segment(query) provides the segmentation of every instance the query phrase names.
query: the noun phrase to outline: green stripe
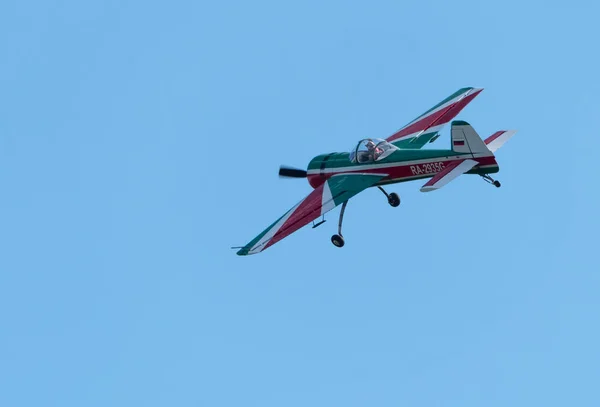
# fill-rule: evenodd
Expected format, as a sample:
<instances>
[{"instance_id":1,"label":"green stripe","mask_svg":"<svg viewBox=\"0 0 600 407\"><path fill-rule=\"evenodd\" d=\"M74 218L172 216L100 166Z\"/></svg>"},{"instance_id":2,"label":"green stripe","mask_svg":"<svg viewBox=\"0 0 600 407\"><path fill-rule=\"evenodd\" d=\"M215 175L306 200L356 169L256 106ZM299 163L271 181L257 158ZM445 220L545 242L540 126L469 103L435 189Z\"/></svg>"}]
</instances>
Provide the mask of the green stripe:
<instances>
[{"instance_id":1,"label":"green stripe","mask_svg":"<svg viewBox=\"0 0 600 407\"><path fill-rule=\"evenodd\" d=\"M489 174L498 173L499 171L499 166L493 166L495 167L477 168L473 169L467 172L464 173L466 174L479 174L477 175Z\"/></svg>"},{"instance_id":2,"label":"green stripe","mask_svg":"<svg viewBox=\"0 0 600 407\"><path fill-rule=\"evenodd\" d=\"M348 153L338 153L331 156L328 160L325 167L327 169L346 167L353 167L360 168L366 165L373 165L391 163L401 163L405 161L416 161L425 159L429 159L441 157L461 155L461 153L458 153L449 149L427 149L423 150L419 149L401 149L394 152L384 159L380 161L362 164L355 163L350 161ZM308 170L320 170L320 164L325 154L314 158L309 165Z\"/></svg>"},{"instance_id":3,"label":"green stripe","mask_svg":"<svg viewBox=\"0 0 600 407\"><path fill-rule=\"evenodd\" d=\"M454 126L471 125L465 121L459 120L454 120L456 121L452 121L451 125Z\"/></svg>"},{"instance_id":4,"label":"green stripe","mask_svg":"<svg viewBox=\"0 0 600 407\"><path fill-rule=\"evenodd\" d=\"M409 139L406 139L395 142L392 143L399 148L412 149L420 149L432 139L439 132L435 132L425 133L417 137L413 137Z\"/></svg>"}]
</instances>

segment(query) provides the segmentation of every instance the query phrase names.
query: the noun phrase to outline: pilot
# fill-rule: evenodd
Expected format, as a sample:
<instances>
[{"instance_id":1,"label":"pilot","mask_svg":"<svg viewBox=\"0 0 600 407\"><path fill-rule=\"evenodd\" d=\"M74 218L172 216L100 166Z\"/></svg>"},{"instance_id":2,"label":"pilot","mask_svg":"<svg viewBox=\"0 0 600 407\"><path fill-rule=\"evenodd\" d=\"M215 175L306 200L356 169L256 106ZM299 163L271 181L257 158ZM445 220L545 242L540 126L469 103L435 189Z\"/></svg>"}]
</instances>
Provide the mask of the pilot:
<instances>
[{"instance_id":1,"label":"pilot","mask_svg":"<svg viewBox=\"0 0 600 407\"><path fill-rule=\"evenodd\" d=\"M375 160L383 151L382 149L377 147L375 143L372 140L368 140L366 144L367 150L368 148L368 153L371 157L372 160Z\"/></svg>"}]
</instances>

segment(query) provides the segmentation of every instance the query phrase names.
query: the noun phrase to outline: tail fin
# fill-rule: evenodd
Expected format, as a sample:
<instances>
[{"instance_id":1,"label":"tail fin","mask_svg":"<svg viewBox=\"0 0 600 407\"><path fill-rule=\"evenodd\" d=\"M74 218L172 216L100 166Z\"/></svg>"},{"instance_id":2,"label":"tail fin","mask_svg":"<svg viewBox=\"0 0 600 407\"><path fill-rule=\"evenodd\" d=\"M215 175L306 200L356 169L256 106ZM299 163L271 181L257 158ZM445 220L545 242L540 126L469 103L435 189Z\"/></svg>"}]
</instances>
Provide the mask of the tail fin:
<instances>
[{"instance_id":1,"label":"tail fin","mask_svg":"<svg viewBox=\"0 0 600 407\"><path fill-rule=\"evenodd\" d=\"M516 133L516 130L510 130L508 131L499 131L493 134L484 141L488 149L493 153L498 149Z\"/></svg>"},{"instance_id":2,"label":"tail fin","mask_svg":"<svg viewBox=\"0 0 600 407\"><path fill-rule=\"evenodd\" d=\"M493 155L493 154L470 124L464 121L453 121L451 126L452 146L453 151L460 153L467 153L478 154L485 153L485 155Z\"/></svg>"}]
</instances>

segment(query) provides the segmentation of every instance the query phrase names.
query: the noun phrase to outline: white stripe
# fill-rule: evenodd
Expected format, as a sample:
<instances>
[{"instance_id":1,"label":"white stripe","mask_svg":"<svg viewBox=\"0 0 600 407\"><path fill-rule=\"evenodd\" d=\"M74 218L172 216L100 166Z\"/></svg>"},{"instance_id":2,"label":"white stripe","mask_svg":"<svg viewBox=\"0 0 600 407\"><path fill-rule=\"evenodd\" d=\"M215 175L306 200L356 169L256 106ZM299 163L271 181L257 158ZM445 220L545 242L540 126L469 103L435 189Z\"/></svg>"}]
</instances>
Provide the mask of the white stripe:
<instances>
[{"instance_id":1,"label":"white stripe","mask_svg":"<svg viewBox=\"0 0 600 407\"><path fill-rule=\"evenodd\" d=\"M335 208L335 203L332 197L332 194L329 186L329 182L328 181L324 183L323 187L322 202L321 211L321 215L325 214L325 213L334 208Z\"/></svg>"},{"instance_id":2,"label":"white stripe","mask_svg":"<svg viewBox=\"0 0 600 407\"><path fill-rule=\"evenodd\" d=\"M398 162L385 164L370 164L355 166L332 168L327 168L323 170L323 174L353 171L360 171L370 169L383 169L418 164L424 164L432 162L444 161L471 158L478 158L491 156L489 155L491 154L484 152L471 155L469 154L446 156L415 160ZM317 175L321 173L321 169L312 169L307 171L309 175Z\"/></svg>"}]
</instances>

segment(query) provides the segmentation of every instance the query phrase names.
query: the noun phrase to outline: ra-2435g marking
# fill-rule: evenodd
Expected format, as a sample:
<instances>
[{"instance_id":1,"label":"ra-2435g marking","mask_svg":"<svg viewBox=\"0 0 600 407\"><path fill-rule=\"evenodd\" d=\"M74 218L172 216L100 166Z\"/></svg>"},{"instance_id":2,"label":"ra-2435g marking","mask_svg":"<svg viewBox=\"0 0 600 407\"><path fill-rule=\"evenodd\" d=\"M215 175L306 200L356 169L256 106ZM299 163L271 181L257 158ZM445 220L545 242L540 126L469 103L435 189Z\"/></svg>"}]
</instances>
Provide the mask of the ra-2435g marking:
<instances>
[{"instance_id":1,"label":"ra-2435g marking","mask_svg":"<svg viewBox=\"0 0 600 407\"><path fill-rule=\"evenodd\" d=\"M385 140L369 138L360 141L352 151L319 155L311 160L306 171L281 166L279 174L285 177L306 177L314 190L286 213L238 251L237 255L247 255L259 253L341 204L338 232L331 240L335 246L342 247L344 243L341 231L344 212L349 199L370 187L378 187L386 196L390 205L396 207L401 203L397 193L388 193L381 187L384 185L426 178L430 178L421 188L421 192L429 192L440 188L462 174L475 174L499 188L501 184L489 175L500 171L494 152L516 133L516 131L498 131L483 141L468 122L454 120L451 125L451 149L421 149L426 144L435 141L439 136L439 131L484 89L468 87L460 89L412 121ZM313 226L319 226L324 220Z\"/></svg>"}]
</instances>

